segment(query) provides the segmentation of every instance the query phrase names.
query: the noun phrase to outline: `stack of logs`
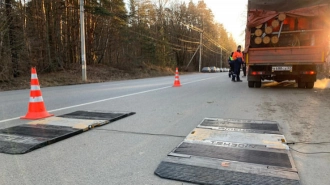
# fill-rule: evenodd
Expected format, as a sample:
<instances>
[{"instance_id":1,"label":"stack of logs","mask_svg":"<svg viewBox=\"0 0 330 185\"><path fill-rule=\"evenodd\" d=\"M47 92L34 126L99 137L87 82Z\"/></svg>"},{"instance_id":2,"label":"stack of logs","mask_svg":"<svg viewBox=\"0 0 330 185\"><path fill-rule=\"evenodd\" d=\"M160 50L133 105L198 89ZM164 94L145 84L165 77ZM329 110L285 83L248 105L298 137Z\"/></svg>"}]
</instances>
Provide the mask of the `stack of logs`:
<instances>
[{"instance_id":1,"label":"stack of logs","mask_svg":"<svg viewBox=\"0 0 330 185\"><path fill-rule=\"evenodd\" d=\"M266 22L264 27L263 24L262 24L256 27L256 29L254 33L255 37L254 42L258 45L262 43L266 44L273 43L271 44L276 44L279 42L279 38L278 35L272 35L274 29L278 28L280 26L280 22L284 21L286 19L286 15L284 13L280 13L282 14L279 14L278 18L273 20L271 23L271 26L267 25L267 23Z\"/></svg>"}]
</instances>

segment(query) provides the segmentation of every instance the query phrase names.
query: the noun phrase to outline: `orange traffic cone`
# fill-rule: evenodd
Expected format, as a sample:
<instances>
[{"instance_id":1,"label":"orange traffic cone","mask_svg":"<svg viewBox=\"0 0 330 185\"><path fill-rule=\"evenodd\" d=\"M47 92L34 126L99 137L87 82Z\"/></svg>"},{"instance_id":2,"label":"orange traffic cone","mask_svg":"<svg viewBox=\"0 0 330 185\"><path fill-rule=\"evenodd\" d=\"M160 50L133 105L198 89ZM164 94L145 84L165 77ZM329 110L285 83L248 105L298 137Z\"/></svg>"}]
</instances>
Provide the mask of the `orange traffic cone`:
<instances>
[{"instance_id":1,"label":"orange traffic cone","mask_svg":"<svg viewBox=\"0 0 330 185\"><path fill-rule=\"evenodd\" d=\"M39 119L47 117L53 116L53 114L49 114L46 109L44 104L37 75L36 70L36 68L31 68L31 84L30 97L27 114L23 117L20 118L23 119Z\"/></svg>"},{"instance_id":2,"label":"orange traffic cone","mask_svg":"<svg viewBox=\"0 0 330 185\"><path fill-rule=\"evenodd\" d=\"M175 79L173 87L180 87L181 86L179 78L179 75L178 68L176 68Z\"/></svg>"}]
</instances>

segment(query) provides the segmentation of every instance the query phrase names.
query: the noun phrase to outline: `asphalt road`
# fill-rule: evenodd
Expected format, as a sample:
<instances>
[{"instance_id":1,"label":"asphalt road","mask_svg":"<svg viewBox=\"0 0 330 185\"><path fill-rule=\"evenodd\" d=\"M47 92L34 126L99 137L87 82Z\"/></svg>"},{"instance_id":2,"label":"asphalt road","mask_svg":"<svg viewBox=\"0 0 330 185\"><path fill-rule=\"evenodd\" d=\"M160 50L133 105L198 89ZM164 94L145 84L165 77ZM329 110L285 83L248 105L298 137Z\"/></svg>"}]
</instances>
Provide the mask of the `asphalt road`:
<instances>
[{"instance_id":1,"label":"asphalt road","mask_svg":"<svg viewBox=\"0 0 330 185\"><path fill-rule=\"evenodd\" d=\"M183 87L173 88L174 76L104 83L68 86L46 88L42 88L43 97L48 110L56 115L82 110L132 111L137 113L134 115L23 155L16 155L0 154L0 184L29 184L33 185L64 184L183 184L180 182L162 179L154 175L154 171L163 158L182 141L185 136L198 125L203 118L208 117L271 120L278 121L288 141L296 142L330 142L330 89L298 89L293 82L285 82L280 84L270 83L264 83L262 89L249 89L245 78L241 83L232 83L226 73L215 73L213 74L196 74L179 76ZM303 185L318 184L328 184L330 171L330 154L317 154L309 155L292 152ZM29 94L29 90L0 92L0 129L29 122L18 118L26 113ZM304 152L330 151L330 144L297 144L292 146L295 149Z\"/></svg>"}]
</instances>

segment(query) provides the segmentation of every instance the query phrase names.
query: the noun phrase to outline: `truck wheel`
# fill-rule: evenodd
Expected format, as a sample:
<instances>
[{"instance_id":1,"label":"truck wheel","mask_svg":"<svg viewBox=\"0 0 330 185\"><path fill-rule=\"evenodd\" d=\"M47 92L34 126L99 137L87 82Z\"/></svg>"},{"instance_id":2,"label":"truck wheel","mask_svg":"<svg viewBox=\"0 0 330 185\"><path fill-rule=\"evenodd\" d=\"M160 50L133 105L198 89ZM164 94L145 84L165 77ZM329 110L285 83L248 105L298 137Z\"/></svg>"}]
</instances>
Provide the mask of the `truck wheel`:
<instances>
[{"instance_id":1,"label":"truck wheel","mask_svg":"<svg viewBox=\"0 0 330 185\"><path fill-rule=\"evenodd\" d=\"M313 89L314 86L314 82L307 82L306 84L306 88L309 89Z\"/></svg>"},{"instance_id":2,"label":"truck wheel","mask_svg":"<svg viewBox=\"0 0 330 185\"><path fill-rule=\"evenodd\" d=\"M306 84L307 83L302 82L298 82L298 88L305 88Z\"/></svg>"},{"instance_id":3,"label":"truck wheel","mask_svg":"<svg viewBox=\"0 0 330 185\"><path fill-rule=\"evenodd\" d=\"M261 88L262 84L261 81L257 81L259 82L255 82L255 87L257 88Z\"/></svg>"},{"instance_id":4,"label":"truck wheel","mask_svg":"<svg viewBox=\"0 0 330 185\"><path fill-rule=\"evenodd\" d=\"M253 81L248 81L248 84L249 88L254 88L255 82Z\"/></svg>"}]
</instances>

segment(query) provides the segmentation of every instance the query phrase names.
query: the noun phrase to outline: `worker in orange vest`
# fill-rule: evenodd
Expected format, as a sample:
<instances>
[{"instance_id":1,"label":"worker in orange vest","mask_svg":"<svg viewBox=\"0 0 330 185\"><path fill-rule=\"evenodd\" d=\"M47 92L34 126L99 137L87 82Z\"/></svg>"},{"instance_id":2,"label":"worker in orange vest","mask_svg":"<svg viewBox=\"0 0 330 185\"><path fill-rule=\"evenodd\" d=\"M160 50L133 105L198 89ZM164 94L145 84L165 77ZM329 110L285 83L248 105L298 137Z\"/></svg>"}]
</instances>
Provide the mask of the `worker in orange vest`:
<instances>
[{"instance_id":1,"label":"worker in orange vest","mask_svg":"<svg viewBox=\"0 0 330 185\"><path fill-rule=\"evenodd\" d=\"M240 80L240 72L241 66L244 62L243 53L241 51L241 46L239 45L237 49L237 51L235 51L232 57L233 57L234 63L234 75L232 75L232 80L233 82L237 81L238 82L242 82L242 80Z\"/></svg>"}]
</instances>

